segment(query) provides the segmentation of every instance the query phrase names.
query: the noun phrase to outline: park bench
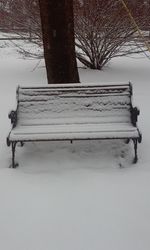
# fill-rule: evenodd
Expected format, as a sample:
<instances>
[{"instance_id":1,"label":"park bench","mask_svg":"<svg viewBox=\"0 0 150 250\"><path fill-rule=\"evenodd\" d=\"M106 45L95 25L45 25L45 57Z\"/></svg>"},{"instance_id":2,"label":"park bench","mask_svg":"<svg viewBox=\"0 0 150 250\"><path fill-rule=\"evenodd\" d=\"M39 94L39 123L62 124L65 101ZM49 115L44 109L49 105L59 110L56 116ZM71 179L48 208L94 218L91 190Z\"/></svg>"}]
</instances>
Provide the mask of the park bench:
<instances>
[{"instance_id":1,"label":"park bench","mask_svg":"<svg viewBox=\"0 0 150 250\"><path fill-rule=\"evenodd\" d=\"M85 84L59 84L43 86L19 86L16 91L17 101L17 105L16 110L10 112L9 115L12 124L12 128L7 138L7 145L12 147L12 167L16 167L15 158L15 149L18 142L22 145L26 142L53 141L60 141L67 140L71 142L75 140L91 140L118 139L122 139L128 142L131 138L133 142L135 155L134 158L134 163L136 163L138 159L137 154L137 143L141 141L141 134L137 126L137 118L139 114L139 110L132 105L132 86L130 82L129 84L113 84L109 85Z\"/></svg>"}]
</instances>

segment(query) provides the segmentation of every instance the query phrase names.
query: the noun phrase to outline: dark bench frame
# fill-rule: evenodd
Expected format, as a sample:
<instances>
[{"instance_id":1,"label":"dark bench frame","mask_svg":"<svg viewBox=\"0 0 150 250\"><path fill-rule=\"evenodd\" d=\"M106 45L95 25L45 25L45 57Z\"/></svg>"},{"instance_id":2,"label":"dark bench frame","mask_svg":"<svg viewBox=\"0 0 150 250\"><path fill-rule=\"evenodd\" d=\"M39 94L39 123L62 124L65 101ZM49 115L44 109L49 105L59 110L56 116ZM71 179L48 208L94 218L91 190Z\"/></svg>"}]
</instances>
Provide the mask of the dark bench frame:
<instances>
[{"instance_id":1,"label":"dark bench frame","mask_svg":"<svg viewBox=\"0 0 150 250\"><path fill-rule=\"evenodd\" d=\"M18 141L10 141L9 136L11 132L11 130L6 140L7 142L7 146L11 146L12 152L12 168L14 168L18 166L18 163L15 163L15 151L17 143L21 143L20 144L22 147L24 144L24 142L33 142L56 141L70 141L72 144L72 139L57 139L45 140L47 139L41 140L28 140L22 141L24 140ZM139 133L139 137L137 138L116 138L114 139L119 139L123 140L124 139L126 143L130 143L129 142L131 139L133 142L135 155L133 161L133 163L137 163L138 159L137 150L137 144L142 142L142 135L138 128L137 129ZM130 109L131 117L131 121L134 127L137 127L137 123L138 117L140 113L139 109L137 107L133 107L131 102L131 111ZM16 127L17 123L17 113L18 105L16 110L12 110L8 115L8 117L11 121L12 127L12 129ZM73 139L75 140L107 140L111 139L112 140L113 138L98 138L94 139L84 138L85 139L82 138L78 139ZM132 85L129 81L130 92L130 96L132 96ZM107 87L109 86L108 84Z\"/></svg>"}]
</instances>

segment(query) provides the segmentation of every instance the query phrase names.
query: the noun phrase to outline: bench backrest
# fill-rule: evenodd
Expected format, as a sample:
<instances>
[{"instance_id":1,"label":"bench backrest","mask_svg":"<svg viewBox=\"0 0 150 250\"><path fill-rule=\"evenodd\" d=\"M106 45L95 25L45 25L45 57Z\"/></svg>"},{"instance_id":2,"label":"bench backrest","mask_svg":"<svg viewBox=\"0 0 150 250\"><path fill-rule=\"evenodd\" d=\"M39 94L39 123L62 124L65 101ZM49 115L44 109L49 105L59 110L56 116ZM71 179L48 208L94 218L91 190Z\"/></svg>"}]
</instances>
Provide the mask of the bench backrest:
<instances>
[{"instance_id":1,"label":"bench backrest","mask_svg":"<svg viewBox=\"0 0 150 250\"><path fill-rule=\"evenodd\" d=\"M44 86L34 87L24 87L18 86L17 93L18 107L17 109L18 123L22 125L42 124L61 123L68 123L87 122L91 121L98 122L101 120L101 122L131 122L130 112L132 103L131 104L132 88L130 82L129 84L111 85L97 85L91 84L87 85L75 84L59 84Z\"/></svg>"}]
</instances>

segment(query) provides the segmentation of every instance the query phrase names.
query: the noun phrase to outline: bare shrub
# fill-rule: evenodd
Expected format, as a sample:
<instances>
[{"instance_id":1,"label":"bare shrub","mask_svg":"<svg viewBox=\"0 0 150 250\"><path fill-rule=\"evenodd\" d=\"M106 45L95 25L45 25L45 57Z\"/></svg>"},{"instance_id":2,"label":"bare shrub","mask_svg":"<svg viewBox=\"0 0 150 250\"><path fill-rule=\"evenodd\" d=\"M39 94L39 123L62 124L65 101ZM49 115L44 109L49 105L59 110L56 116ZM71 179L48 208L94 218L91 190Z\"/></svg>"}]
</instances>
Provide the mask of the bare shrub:
<instances>
[{"instance_id":1,"label":"bare shrub","mask_svg":"<svg viewBox=\"0 0 150 250\"><path fill-rule=\"evenodd\" d=\"M131 21L127 12L123 6L120 1L108 0L107 1L101 0L83 0L82 3L75 1L74 7L75 19L75 31L77 52L76 54L78 59L85 65L93 69L97 69L101 70L112 58L119 56L123 56L134 53L140 53L142 52L141 48L143 41L135 40L137 39L136 28ZM139 17L140 10L143 8L142 4L136 8L132 8L136 6L130 5L130 9L134 16L137 23L142 26L145 21L144 15Z\"/></svg>"}]
</instances>

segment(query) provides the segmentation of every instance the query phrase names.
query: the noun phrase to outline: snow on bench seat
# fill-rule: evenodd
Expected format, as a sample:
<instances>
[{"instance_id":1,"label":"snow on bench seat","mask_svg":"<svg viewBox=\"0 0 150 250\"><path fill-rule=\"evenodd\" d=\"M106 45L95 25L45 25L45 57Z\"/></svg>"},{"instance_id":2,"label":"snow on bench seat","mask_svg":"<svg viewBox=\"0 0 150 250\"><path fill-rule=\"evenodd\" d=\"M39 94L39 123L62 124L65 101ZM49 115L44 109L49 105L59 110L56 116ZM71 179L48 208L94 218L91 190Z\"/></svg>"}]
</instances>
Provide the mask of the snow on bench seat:
<instances>
[{"instance_id":1,"label":"snow on bench seat","mask_svg":"<svg viewBox=\"0 0 150 250\"><path fill-rule=\"evenodd\" d=\"M10 140L13 141L34 141L39 140L37 141L44 140L64 140L97 139L105 139L110 138L108 139L119 138L136 138L138 137L138 133L137 129L130 124L124 123L118 124L115 123L111 124L59 124L52 126L54 125L30 126L19 126L13 129L12 133L10 135Z\"/></svg>"}]
</instances>

